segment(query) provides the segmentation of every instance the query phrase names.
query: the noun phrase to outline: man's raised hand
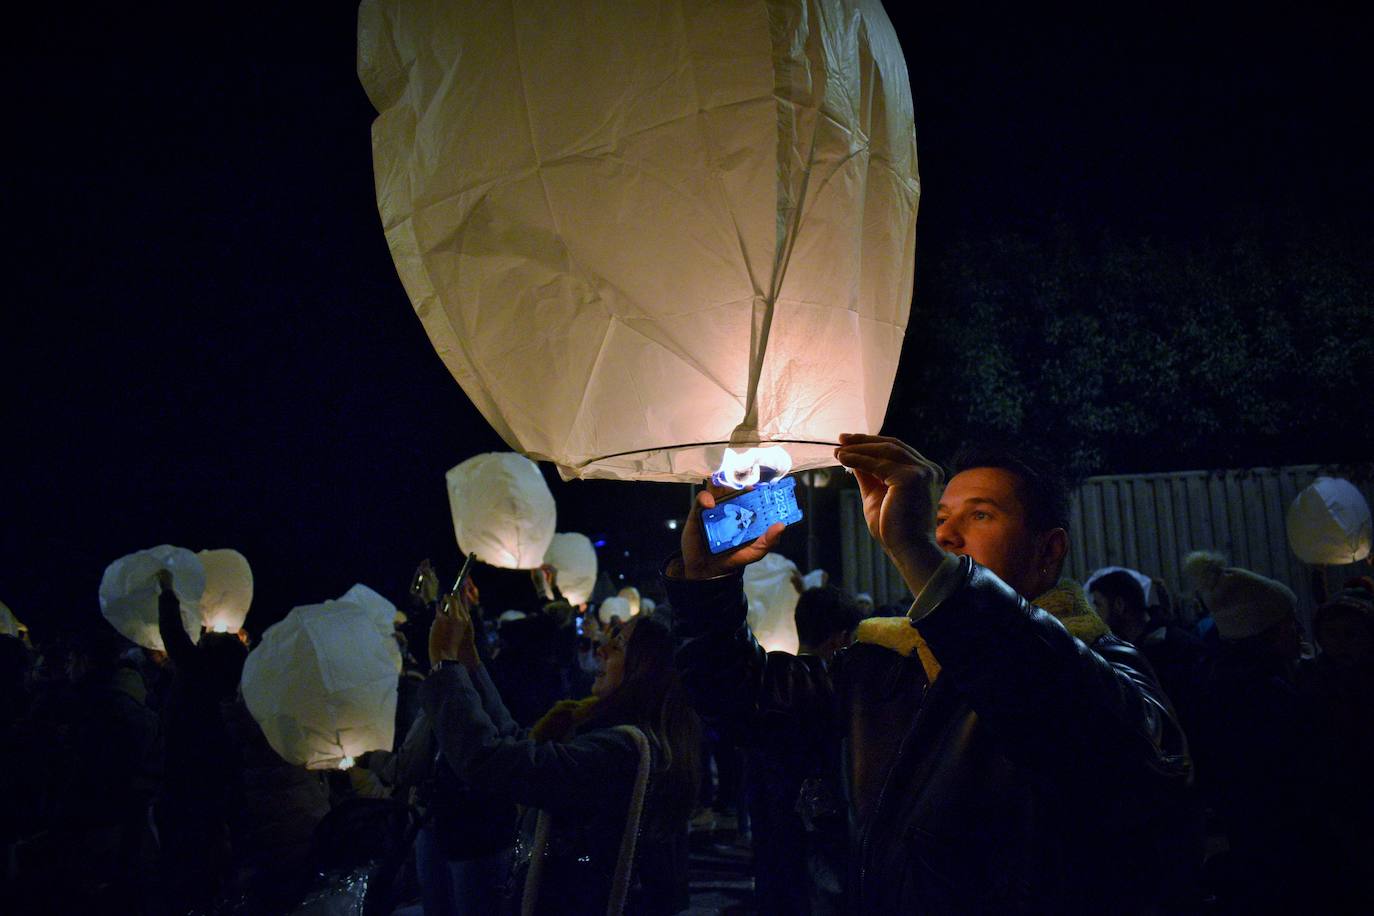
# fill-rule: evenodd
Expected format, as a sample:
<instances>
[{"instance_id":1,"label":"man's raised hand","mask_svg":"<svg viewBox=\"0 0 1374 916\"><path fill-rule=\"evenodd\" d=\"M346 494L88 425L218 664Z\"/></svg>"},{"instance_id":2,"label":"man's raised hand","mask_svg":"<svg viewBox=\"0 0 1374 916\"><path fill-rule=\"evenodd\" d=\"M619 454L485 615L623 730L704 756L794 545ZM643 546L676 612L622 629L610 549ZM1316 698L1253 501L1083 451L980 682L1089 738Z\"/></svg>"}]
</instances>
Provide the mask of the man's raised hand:
<instances>
[{"instance_id":1,"label":"man's raised hand","mask_svg":"<svg viewBox=\"0 0 1374 916\"><path fill-rule=\"evenodd\" d=\"M893 559L913 590L924 585L944 556L935 541L935 511L943 485L943 473L939 466L925 458L910 446L892 437L851 434L842 434L835 455L842 465L853 470L860 488L866 521L871 534Z\"/></svg>"}]
</instances>

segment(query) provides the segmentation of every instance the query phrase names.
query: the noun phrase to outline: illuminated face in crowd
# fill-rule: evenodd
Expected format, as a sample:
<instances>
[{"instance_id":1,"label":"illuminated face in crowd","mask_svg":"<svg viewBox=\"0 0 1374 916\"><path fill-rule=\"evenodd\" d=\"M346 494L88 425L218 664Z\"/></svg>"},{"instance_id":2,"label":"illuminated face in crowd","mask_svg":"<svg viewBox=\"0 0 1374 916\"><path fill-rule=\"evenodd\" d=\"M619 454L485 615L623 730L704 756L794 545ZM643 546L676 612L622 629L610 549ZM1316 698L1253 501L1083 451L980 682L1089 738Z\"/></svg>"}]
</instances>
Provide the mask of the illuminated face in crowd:
<instances>
[{"instance_id":1,"label":"illuminated face in crowd","mask_svg":"<svg viewBox=\"0 0 1374 916\"><path fill-rule=\"evenodd\" d=\"M599 671L592 685L592 695L604 698L617 690L623 682L625 662L625 650L636 622L633 618L624 625L612 625L608 633L608 638L596 649Z\"/></svg>"},{"instance_id":2,"label":"illuminated face in crowd","mask_svg":"<svg viewBox=\"0 0 1374 916\"><path fill-rule=\"evenodd\" d=\"M1039 533L1032 530L1017 486L1018 477L1007 469L986 467L966 470L950 478L938 505L936 516L936 540L939 548L956 555L966 555L993 572L1024 597L1034 599L1054 585L1064 548L1062 529Z\"/></svg>"}]
</instances>

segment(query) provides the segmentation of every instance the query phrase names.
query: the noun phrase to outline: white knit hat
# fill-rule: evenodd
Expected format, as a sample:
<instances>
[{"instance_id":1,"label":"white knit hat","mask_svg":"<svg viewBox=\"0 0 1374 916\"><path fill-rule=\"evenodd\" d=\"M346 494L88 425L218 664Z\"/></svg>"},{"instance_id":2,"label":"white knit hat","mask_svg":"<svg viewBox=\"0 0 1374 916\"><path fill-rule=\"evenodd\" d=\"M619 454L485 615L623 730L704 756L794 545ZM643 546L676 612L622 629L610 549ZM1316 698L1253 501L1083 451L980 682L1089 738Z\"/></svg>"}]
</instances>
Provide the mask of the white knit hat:
<instances>
[{"instance_id":1,"label":"white knit hat","mask_svg":"<svg viewBox=\"0 0 1374 916\"><path fill-rule=\"evenodd\" d=\"M1184 561L1184 571L1195 583L1214 619L1219 636L1225 640L1239 640L1262 633L1295 613L1297 599L1292 590L1282 583L1242 568L1225 566L1225 556L1215 552L1198 551L1189 554Z\"/></svg>"}]
</instances>

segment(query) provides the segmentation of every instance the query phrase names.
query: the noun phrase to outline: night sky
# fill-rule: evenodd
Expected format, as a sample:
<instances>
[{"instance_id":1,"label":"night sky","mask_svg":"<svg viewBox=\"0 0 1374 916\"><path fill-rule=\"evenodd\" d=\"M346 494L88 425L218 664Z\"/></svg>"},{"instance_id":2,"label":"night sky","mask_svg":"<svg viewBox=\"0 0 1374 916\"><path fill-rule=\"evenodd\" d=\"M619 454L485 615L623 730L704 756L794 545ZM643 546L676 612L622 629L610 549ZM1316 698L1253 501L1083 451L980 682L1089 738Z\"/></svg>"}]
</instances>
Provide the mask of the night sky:
<instances>
[{"instance_id":1,"label":"night sky","mask_svg":"<svg viewBox=\"0 0 1374 916\"><path fill-rule=\"evenodd\" d=\"M162 14L135 3L93 12L32 13L9 27L6 202L11 280L0 344L5 383L0 508L0 597L40 635L93 616L102 568L116 556L159 543L240 549L254 566L258 593L249 627L260 629L295 605L335 597L359 580L399 599L415 561L430 555L443 570L457 565L442 472L475 453L505 448L438 361L390 263L373 196L369 127L374 113L354 74L355 10L349 3L193 5ZM1182 245L1228 220L1293 221L1368 234L1373 210L1368 21L1303 5L1257 20L1252 6L1170 16L1137 4L1115 18L1037 17L987 8L895 15L915 91L922 184L914 322L919 320L922 260L961 232L1048 227L1051 216L1090 231L1145 234ZM603 565L645 577L674 543L664 521L686 511L686 486L590 482L554 486L562 529L607 537Z\"/></svg>"}]
</instances>

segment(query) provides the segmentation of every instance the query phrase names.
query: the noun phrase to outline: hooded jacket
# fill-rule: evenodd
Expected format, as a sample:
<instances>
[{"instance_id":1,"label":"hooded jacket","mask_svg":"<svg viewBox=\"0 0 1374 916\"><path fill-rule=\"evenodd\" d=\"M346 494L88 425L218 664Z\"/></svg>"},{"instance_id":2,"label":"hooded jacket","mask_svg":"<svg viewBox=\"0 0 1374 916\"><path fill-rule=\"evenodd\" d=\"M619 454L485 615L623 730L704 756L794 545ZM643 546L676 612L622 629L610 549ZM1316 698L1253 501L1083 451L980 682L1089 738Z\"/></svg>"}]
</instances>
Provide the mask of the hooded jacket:
<instances>
[{"instance_id":1,"label":"hooded jacket","mask_svg":"<svg viewBox=\"0 0 1374 916\"><path fill-rule=\"evenodd\" d=\"M1185 738L1146 660L1103 628L1084 631L1089 646L1049 612L1024 600L992 573L966 557L958 559L956 586L921 620L914 638L855 644L835 656L833 707L798 714L833 717L839 735L850 832L849 902L853 913L1104 913L1145 911L1186 898L1192 870L1200 859L1201 832L1190 788L1192 771ZM780 703L766 669L769 659L748 631L741 575L704 580L665 579L675 614L679 666L701 714L729 722L747 722L763 703ZM1092 614L1075 585L1076 599L1065 618ZM794 698L801 704L816 702L813 692Z\"/></svg>"}]
</instances>

